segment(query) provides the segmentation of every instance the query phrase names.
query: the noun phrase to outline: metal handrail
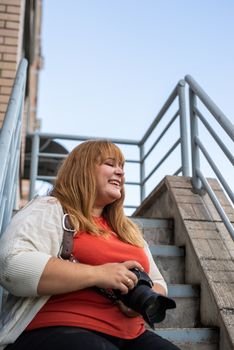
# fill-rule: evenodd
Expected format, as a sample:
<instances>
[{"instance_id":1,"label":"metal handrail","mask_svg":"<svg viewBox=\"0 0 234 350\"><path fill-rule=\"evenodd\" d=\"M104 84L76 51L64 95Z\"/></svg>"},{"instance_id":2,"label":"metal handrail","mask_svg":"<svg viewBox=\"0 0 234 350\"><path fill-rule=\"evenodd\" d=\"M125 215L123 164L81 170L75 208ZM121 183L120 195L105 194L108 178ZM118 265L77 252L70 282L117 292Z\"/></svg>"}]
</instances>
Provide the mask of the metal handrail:
<instances>
[{"instance_id":1,"label":"metal handrail","mask_svg":"<svg viewBox=\"0 0 234 350\"><path fill-rule=\"evenodd\" d=\"M16 203L16 198L18 187L20 159L21 135L21 130L24 99L26 80L27 62L24 58L19 64L11 94L10 96L8 105L2 128L0 131L0 201L1 204L0 209L0 237L11 218L14 206ZM3 290L0 286L0 310L1 310Z\"/></svg>"},{"instance_id":2,"label":"metal handrail","mask_svg":"<svg viewBox=\"0 0 234 350\"><path fill-rule=\"evenodd\" d=\"M202 153L208 162L233 204L234 202L234 194L227 182L216 165L210 154L206 150L199 135L199 129L198 120L200 120L213 139L222 151L228 160L234 165L234 159L233 154L226 146L214 130L212 126L204 116L197 106L197 97L201 101L229 137L234 141L234 126L224 114L211 99L194 79L188 74L185 79L189 86L190 108L191 143L192 163L192 181L194 189L199 192L203 187L209 195L214 205L223 221L233 240L234 240L234 229L228 217L225 213L217 197L209 184L206 180L204 175L202 172L200 164L200 153Z\"/></svg>"},{"instance_id":3,"label":"metal handrail","mask_svg":"<svg viewBox=\"0 0 234 350\"><path fill-rule=\"evenodd\" d=\"M0 234L1 234L11 218L12 212L15 202L18 186L20 158L21 136L22 113L23 111L24 97L26 80L27 64L27 59L22 59L19 65L16 75L11 95L9 101L7 109L2 128L0 132L0 201L1 205L0 210Z\"/></svg>"},{"instance_id":4,"label":"metal handrail","mask_svg":"<svg viewBox=\"0 0 234 350\"><path fill-rule=\"evenodd\" d=\"M180 80L168 98L159 112L146 132L142 138L139 142L140 152L140 164L141 162L140 174L141 202L145 197L145 185L148 180L168 157L174 150L178 144L181 144L181 167L179 168L181 171L183 176L190 176L189 165L189 160L187 130L186 108L185 103L185 84L184 80ZM148 175L145 175L145 162L148 157L161 139L175 121L177 117L179 117L180 127L180 136L179 138L169 151L165 153L161 160ZM174 115L170 119L168 123L161 133L158 138L153 144L145 154L145 146L147 141L155 129L163 118L176 99L178 97L178 109Z\"/></svg>"},{"instance_id":5,"label":"metal handrail","mask_svg":"<svg viewBox=\"0 0 234 350\"><path fill-rule=\"evenodd\" d=\"M145 198L145 186L149 179L168 158L171 153L180 145L181 147L181 160L178 168L173 175L177 175L181 173L184 176L190 176L189 155L191 155L192 161L192 183L195 189L199 190L203 186L209 195L212 190L208 188L201 172L199 152L202 152L207 159L217 177L233 201L233 194L229 186L205 149L201 141L198 137L198 125L197 118L199 118L218 144L230 161L233 163L233 155L215 132L212 127L197 108L196 103L197 96L212 114L229 136L233 139L233 126L227 118L195 81L192 77L187 75L184 80L180 80L170 95L144 135L140 141L109 138L106 139L118 144L137 146L139 153L139 160L129 159L126 162L139 164L140 172L140 181L127 181L126 184L140 187L140 202ZM67 135L43 133L38 132L32 135L33 140L32 147L30 198L34 196L36 179L51 181L56 177L49 176L42 176L38 174L38 159L41 157L47 158L56 157L56 154L44 153L40 149L40 138L83 141L90 139L96 139L98 138L87 136ZM161 156L159 161L155 161L149 173L145 175L145 162L151 153L172 126L177 118L179 118L179 137L169 149L165 150L165 154ZM146 144L150 137L161 121L165 116L176 99L178 99L178 108L174 114L161 132L157 139L153 141L148 150L145 152ZM189 127L192 141L190 149L187 137L188 129L186 115L185 82L189 87L189 93L190 97L189 102L190 113L191 117ZM214 203L232 237L232 229L230 233L230 224L224 214L220 204ZM138 206L130 205L126 205L126 208L135 208ZM214 196L210 195L212 202ZM59 158L65 156L57 156Z\"/></svg>"},{"instance_id":6,"label":"metal handrail","mask_svg":"<svg viewBox=\"0 0 234 350\"><path fill-rule=\"evenodd\" d=\"M76 141L84 141L92 139L98 139L100 138L88 136L74 135L59 134L43 133L38 131L32 134L28 134L28 136L32 137L32 151L31 155L30 178L30 189L29 198L31 199L35 196L36 181L39 180L50 181L55 179L55 176L47 176L38 174L38 163L40 157L47 158L59 158L64 159L66 156L66 154L62 155L46 153L45 152L41 152L40 147L40 138L49 139L63 140ZM127 145L138 146L138 141L125 139L109 138L104 139L118 144ZM126 163L136 163L140 164L140 160L130 159L126 159ZM134 182L126 181L126 185L133 185L140 186L140 182ZM126 205L125 208L137 208L137 205Z\"/></svg>"},{"instance_id":7,"label":"metal handrail","mask_svg":"<svg viewBox=\"0 0 234 350\"><path fill-rule=\"evenodd\" d=\"M131 159L126 159L126 163L137 163L140 167L140 181L127 181L125 185L140 186L140 200L143 201L145 194L145 184L149 179L180 143L181 145L181 165L176 174L181 172L185 176L189 176L189 160L188 153L187 130L187 125L185 109L185 94L184 90L185 84L182 79L176 86L160 111L155 118L153 122L140 141L132 140L109 138L104 138L118 144L129 145L136 146L140 152L139 160ZM52 176L38 175L38 163L40 157L55 158L56 154L53 155L44 153L40 151L40 140L41 138L61 140L66 140L85 141L89 139L98 139L94 137L75 135L54 134L37 132L28 136L33 138L32 145L32 156L30 172L30 199L33 198L35 192L36 180L41 180L50 181L56 178ZM170 149L165 154L154 168L148 175L144 176L144 168L146 160L150 154L175 121L178 116L180 119L180 137ZM143 152L145 145L151 134L157 126L175 100L178 98L178 103L179 107L176 113L172 117L158 138L153 144L146 154ZM125 208L137 208L137 205L125 205ZM65 155L58 157L63 159Z\"/></svg>"}]
</instances>

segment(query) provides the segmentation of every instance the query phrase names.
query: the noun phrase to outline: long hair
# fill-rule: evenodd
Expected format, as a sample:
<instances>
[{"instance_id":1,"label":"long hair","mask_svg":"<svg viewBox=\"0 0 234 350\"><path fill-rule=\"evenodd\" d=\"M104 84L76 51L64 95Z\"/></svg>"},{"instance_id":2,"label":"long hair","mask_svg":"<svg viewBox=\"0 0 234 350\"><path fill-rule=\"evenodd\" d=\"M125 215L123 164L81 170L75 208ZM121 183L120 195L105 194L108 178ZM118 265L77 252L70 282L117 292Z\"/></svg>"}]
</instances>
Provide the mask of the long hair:
<instances>
[{"instance_id":1,"label":"long hair","mask_svg":"<svg viewBox=\"0 0 234 350\"><path fill-rule=\"evenodd\" d=\"M108 231L97 226L92 216L92 211L96 198L97 191L96 188L96 166L102 164L108 158L114 158L118 164L124 165L124 157L120 149L114 144L105 140L90 140L82 143L75 147L60 166L54 186L50 194L58 199L62 206L64 211L69 214L72 224L77 231L84 231L94 235L109 235ZM110 227L118 236L123 241L140 247L144 246L142 234L138 228L124 213L123 205L125 196L124 185L121 186L121 197L112 203L105 206L102 214Z\"/></svg>"}]
</instances>

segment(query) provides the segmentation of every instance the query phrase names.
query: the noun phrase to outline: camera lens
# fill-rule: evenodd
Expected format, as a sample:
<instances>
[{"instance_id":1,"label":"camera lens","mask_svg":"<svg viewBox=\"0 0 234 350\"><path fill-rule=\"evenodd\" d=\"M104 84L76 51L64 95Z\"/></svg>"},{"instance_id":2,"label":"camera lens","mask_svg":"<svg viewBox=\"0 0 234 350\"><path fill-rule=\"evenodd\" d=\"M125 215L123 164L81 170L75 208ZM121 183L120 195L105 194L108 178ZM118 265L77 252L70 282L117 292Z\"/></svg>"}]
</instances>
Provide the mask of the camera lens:
<instances>
[{"instance_id":1,"label":"camera lens","mask_svg":"<svg viewBox=\"0 0 234 350\"><path fill-rule=\"evenodd\" d=\"M175 301L155 292L152 288L153 283L148 275L144 272L140 271L137 269L132 269L132 272L134 272L138 278L138 283L134 289L130 290L127 294L119 296L120 300L127 306L134 310L143 316L144 320L154 329L154 323L162 322L165 317L167 309L174 308L176 307Z\"/></svg>"},{"instance_id":2,"label":"camera lens","mask_svg":"<svg viewBox=\"0 0 234 350\"><path fill-rule=\"evenodd\" d=\"M130 271L134 272L138 279L138 282L136 286L126 294L121 294L119 290L112 290L114 296L114 300L120 300L128 307L141 314L145 321L149 324L151 328L154 328L154 323L160 322L164 320L167 309L171 309L176 307L175 301L167 297L157 293L152 289L153 283L148 274L139 270L135 268Z\"/></svg>"},{"instance_id":3,"label":"camera lens","mask_svg":"<svg viewBox=\"0 0 234 350\"><path fill-rule=\"evenodd\" d=\"M156 300L155 303L153 303L147 306L149 307L146 308L146 312L151 319L154 315L155 316L156 313L158 308L158 304Z\"/></svg>"}]
</instances>

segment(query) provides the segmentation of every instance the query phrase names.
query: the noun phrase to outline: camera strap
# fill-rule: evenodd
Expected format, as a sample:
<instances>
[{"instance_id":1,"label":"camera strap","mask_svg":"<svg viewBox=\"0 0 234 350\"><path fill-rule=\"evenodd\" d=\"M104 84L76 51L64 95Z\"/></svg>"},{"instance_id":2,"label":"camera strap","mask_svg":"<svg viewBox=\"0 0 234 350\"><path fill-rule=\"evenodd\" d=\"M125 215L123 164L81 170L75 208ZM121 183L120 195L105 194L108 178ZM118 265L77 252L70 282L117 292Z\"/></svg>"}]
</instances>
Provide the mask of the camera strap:
<instances>
[{"instance_id":1,"label":"camera strap","mask_svg":"<svg viewBox=\"0 0 234 350\"><path fill-rule=\"evenodd\" d=\"M63 225L63 239L61 247L59 254L59 257L62 259L68 260L72 262L78 262L78 260L74 257L72 253L73 251L73 238L74 234L76 231L70 221L69 215L65 213L63 216L62 227Z\"/></svg>"}]
</instances>

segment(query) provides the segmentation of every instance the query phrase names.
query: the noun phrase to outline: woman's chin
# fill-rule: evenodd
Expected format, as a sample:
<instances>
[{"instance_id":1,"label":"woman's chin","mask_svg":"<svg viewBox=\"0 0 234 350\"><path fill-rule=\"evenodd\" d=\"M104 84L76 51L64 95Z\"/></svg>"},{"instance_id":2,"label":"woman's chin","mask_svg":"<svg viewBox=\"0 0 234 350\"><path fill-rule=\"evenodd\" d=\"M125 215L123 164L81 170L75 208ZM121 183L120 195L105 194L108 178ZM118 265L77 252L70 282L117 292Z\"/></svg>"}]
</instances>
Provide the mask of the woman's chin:
<instances>
[{"instance_id":1,"label":"woman's chin","mask_svg":"<svg viewBox=\"0 0 234 350\"><path fill-rule=\"evenodd\" d=\"M114 193L110 195L109 198L108 202L110 202L107 204L110 204L116 201L121 198L121 193Z\"/></svg>"}]
</instances>

